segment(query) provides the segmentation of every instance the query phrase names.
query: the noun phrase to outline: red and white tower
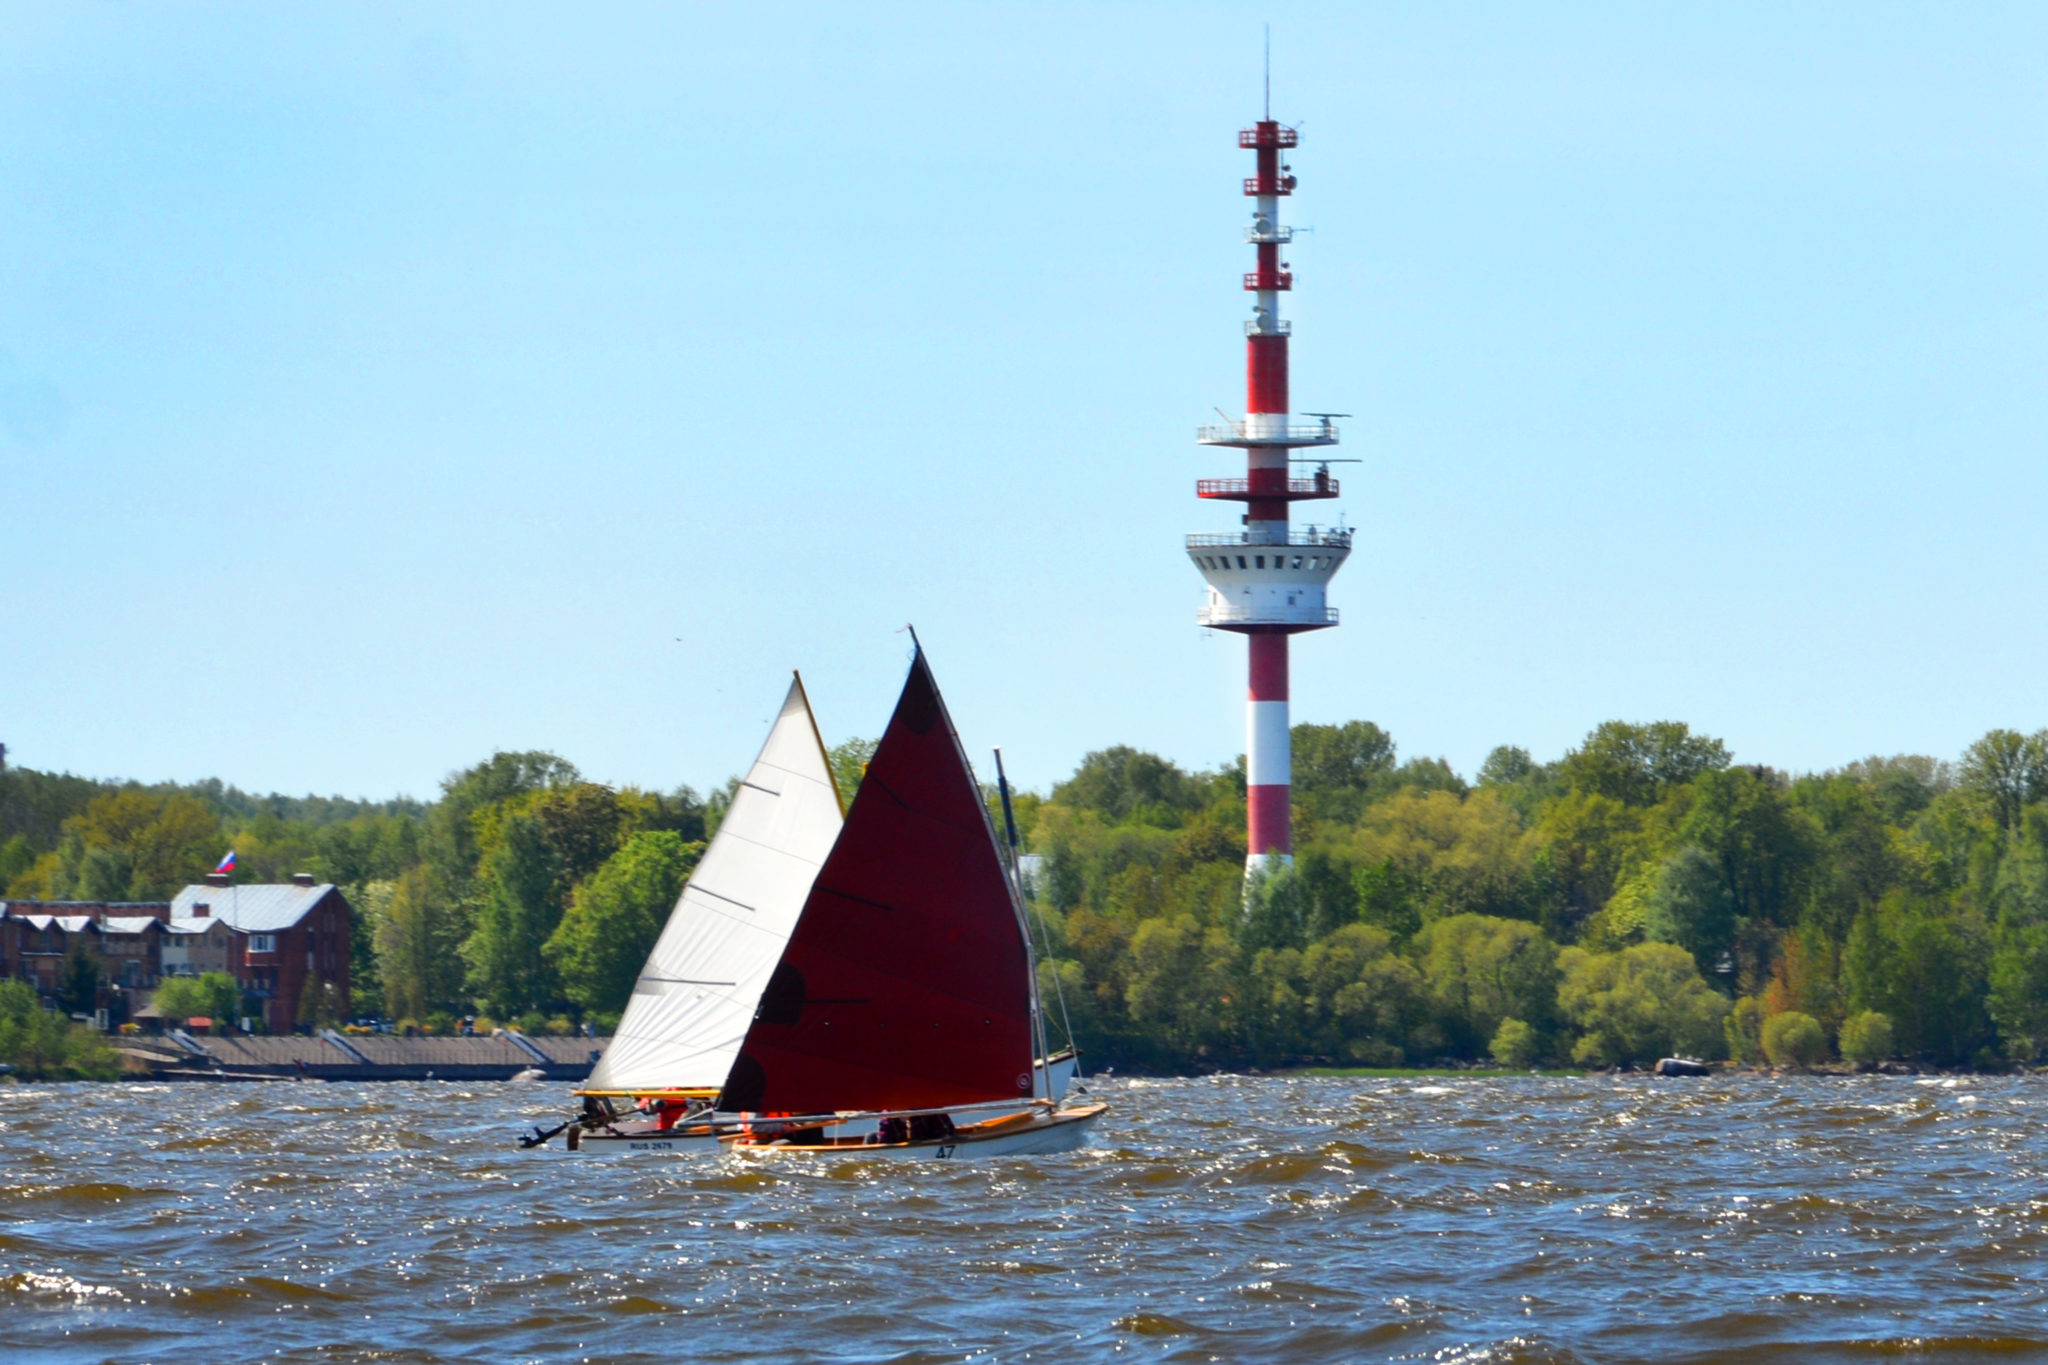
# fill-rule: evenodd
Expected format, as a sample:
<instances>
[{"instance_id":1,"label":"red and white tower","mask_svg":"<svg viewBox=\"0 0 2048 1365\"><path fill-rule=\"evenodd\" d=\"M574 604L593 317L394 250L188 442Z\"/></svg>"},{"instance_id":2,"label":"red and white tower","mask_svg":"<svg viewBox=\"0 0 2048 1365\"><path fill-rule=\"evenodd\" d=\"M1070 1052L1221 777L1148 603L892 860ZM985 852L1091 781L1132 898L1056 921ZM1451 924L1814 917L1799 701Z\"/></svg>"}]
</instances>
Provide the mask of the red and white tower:
<instances>
[{"instance_id":1,"label":"red and white tower","mask_svg":"<svg viewBox=\"0 0 2048 1365\"><path fill-rule=\"evenodd\" d=\"M1246 477L1199 480L1198 497L1246 504L1241 533L1190 535L1185 548L1209 586L1199 624L1246 635L1249 649L1249 692L1247 729L1248 875L1291 863L1289 673L1289 636L1337 625L1339 614L1325 603L1326 587L1350 553L1351 533L1346 527L1290 526L1289 503L1337 497L1339 486L1322 463L1309 478L1291 478L1295 449L1335 446L1339 437L1330 415L1302 425L1291 421L1288 372L1290 325L1280 317L1279 298L1293 287L1291 268L1279 255L1294 233L1279 221L1279 205L1298 183L1282 154L1299 142L1297 132L1268 118L1239 133L1239 147L1255 151L1257 174L1242 183L1254 206L1245 239L1256 247L1257 269L1243 276L1243 287L1256 298L1247 324L1247 402L1243 421L1200 428L1197 439L1204 445L1242 448L1248 453Z\"/></svg>"}]
</instances>

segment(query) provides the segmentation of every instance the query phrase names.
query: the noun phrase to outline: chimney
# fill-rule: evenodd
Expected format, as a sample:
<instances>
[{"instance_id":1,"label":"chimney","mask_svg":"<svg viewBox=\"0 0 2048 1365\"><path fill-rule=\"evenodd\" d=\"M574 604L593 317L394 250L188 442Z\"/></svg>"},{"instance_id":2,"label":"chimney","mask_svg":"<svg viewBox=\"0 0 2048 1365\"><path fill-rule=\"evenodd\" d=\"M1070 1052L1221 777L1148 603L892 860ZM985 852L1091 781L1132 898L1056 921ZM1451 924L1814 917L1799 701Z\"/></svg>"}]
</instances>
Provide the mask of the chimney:
<instances>
[{"instance_id":1,"label":"chimney","mask_svg":"<svg viewBox=\"0 0 2048 1365\"><path fill-rule=\"evenodd\" d=\"M298 872L291 875L291 883L296 886L305 887L311 887L315 885L315 879L313 874L309 872Z\"/></svg>"},{"instance_id":2,"label":"chimney","mask_svg":"<svg viewBox=\"0 0 2048 1365\"><path fill-rule=\"evenodd\" d=\"M211 912L210 903L206 902L196 902L192 908L193 917L198 918L210 917Z\"/></svg>"},{"instance_id":3,"label":"chimney","mask_svg":"<svg viewBox=\"0 0 2048 1365\"><path fill-rule=\"evenodd\" d=\"M205 875L204 881L207 886L224 887L230 885L230 875L225 873L212 872Z\"/></svg>"}]
</instances>

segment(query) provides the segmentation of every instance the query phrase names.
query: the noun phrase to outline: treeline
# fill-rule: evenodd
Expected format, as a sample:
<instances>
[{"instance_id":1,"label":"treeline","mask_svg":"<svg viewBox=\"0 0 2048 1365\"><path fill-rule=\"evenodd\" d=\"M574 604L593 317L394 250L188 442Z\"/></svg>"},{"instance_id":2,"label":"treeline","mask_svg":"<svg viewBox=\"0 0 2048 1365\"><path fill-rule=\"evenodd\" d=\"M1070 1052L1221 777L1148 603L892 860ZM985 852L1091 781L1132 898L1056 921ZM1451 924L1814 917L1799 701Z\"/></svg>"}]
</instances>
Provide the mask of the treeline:
<instances>
[{"instance_id":1,"label":"treeline","mask_svg":"<svg viewBox=\"0 0 2048 1365\"><path fill-rule=\"evenodd\" d=\"M1504 746L1468 781L1439 759L1399 761L1392 738L1368 722L1294 728L1295 866L1246 886L1244 770L1192 772L1126 747L1090 754L1069 780L1017 802L1044 923L1043 984L1095 1061L1166 1069L1497 1060L1508 1065L1641 1063L1671 1052L1809 1064L1829 1056L1985 1065L2048 1060L2048 739L1994 730L1954 763L1907 755L1802 777L1733 763L1725 745L1677 723L1606 723L1553 763ZM420 1021L475 1012L536 1026L611 1022L733 790L656 792L591 783L553 754L503 753L448 778L433 803L250 796L219 784L146 787L19 770L0 775L0 886L19 899L164 899L235 848L239 881L280 881L301 870L342 885L358 911L352 970L357 1013ZM849 795L873 745L849 740L832 757Z\"/></svg>"},{"instance_id":2,"label":"treeline","mask_svg":"<svg viewBox=\"0 0 2048 1365\"><path fill-rule=\"evenodd\" d=\"M456 1016L480 1015L558 1032L585 1021L607 1029L622 1008L643 960L737 786L736 778L706 798L686 786L664 794L587 782L570 762L542 752L502 752L445 780L434 803L250 795L217 782L147 786L16 769L0 774L0 893L25 900L161 901L204 876L232 848L237 882L282 882L298 871L340 885L356 910L351 958L353 1012L446 1029ZM871 746L842 745L834 760L852 780Z\"/></svg>"},{"instance_id":3,"label":"treeline","mask_svg":"<svg viewBox=\"0 0 2048 1365\"><path fill-rule=\"evenodd\" d=\"M2048 733L1990 732L1955 763L1907 755L1801 777L1733 763L1725 746L1678 723L1605 723L1559 760L1541 764L1519 747L1496 748L1472 783L1434 759L1399 763L1392 739L1371 723L1294 727L1295 868L1244 889L1244 771L1189 773L1155 756L1121 748L1093 754L1046 799L1021 803L1057 959L1047 972L1097 1058L1168 1068L1497 1060L1508 1065L1643 1063L1669 1053L1810 1065L1834 1053L1866 1065L1892 1056L1948 1065L2040 1061L2048 1047Z\"/></svg>"}]
</instances>

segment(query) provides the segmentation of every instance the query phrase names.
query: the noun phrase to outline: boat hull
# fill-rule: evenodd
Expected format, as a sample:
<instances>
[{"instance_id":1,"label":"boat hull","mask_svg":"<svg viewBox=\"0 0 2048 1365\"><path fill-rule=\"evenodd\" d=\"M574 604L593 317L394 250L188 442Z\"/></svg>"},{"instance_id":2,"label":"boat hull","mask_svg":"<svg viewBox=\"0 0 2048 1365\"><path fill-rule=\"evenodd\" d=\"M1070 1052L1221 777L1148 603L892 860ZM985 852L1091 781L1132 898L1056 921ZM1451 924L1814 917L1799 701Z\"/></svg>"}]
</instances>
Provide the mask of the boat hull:
<instances>
[{"instance_id":1,"label":"boat hull","mask_svg":"<svg viewBox=\"0 0 2048 1365\"><path fill-rule=\"evenodd\" d=\"M715 1158L721 1149L721 1141L711 1128L699 1126L689 1127L679 1126L666 1131L650 1129L639 1131L603 1131L578 1133L568 1144L568 1151L594 1155L647 1155Z\"/></svg>"},{"instance_id":2,"label":"boat hull","mask_svg":"<svg viewBox=\"0 0 2048 1365\"><path fill-rule=\"evenodd\" d=\"M729 1151L747 1158L849 1158L865 1160L949 1160L1071 1152L1084 1146L1095 1121L1108 1106L1099 1103L1058 1110L1052 1113L1031 1112L965 1125L948 1138L896 1143L878 1143L848 1139L812 1144L750 1141L741 1136L722 1140Z\"/></svg>"}]
</instances>

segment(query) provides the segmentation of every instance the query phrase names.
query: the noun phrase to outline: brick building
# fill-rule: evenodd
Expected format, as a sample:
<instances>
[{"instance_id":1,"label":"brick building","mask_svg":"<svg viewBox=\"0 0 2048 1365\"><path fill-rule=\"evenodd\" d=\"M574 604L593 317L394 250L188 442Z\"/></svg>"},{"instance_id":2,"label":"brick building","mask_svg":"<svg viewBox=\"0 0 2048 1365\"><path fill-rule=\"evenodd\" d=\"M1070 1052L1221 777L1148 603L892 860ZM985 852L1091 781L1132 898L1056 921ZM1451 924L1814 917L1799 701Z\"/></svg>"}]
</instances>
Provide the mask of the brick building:
<instances>
[{"instance_id":1,"label":"brick building","mask_svg":"<svg viewBox=\"0 0 2048 1365\"><path fill-rule=\"evenodd\" d=\"M170 903L168 919L173 936L186 940L171 947L186 954L194 975L216 967L200 967L194 953L210 953L208 921L225 924L240 940L229 945L230 969L248 997L261 1002L265 1027L272 1033L288 1033L295 1027L304 993L314 982L334 989L333 1010L339 1018L349 1014L352 907L334 884L316 884L310 874L297 874L290 883L230 885L225 877L209 877L206 884L186 886Z\"/></svg>"}]
</instances>

